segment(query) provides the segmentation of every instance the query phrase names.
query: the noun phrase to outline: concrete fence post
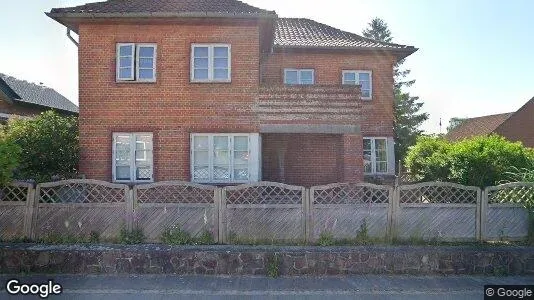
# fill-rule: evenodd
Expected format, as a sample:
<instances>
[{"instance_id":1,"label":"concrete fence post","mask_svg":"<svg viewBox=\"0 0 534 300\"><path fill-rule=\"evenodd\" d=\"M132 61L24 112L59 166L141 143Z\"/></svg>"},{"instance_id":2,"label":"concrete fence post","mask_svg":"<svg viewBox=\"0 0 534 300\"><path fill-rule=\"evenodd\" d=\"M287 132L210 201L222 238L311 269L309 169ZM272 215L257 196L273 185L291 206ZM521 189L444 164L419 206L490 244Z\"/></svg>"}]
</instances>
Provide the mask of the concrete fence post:
<instances>
[{"instance_id":1,"label":"concrete fence post","mask_svg":"<svg viewBox=\"0 0 534 300\"><path fill-rule=\"evenodd\" d=\"M314 226L313 221L313 211L314 193L314 189L313 187L309 189L306 189L306 193L307 197L305 214L306 222L306 243L312 243L313 241L313 230Z\"/></svg>"},{"instance_id":2,"label":"concrete fence post","mask_svg":"<svg viewBox=\"0 0 534 300\"><path fill-rule=\"evenodd\" d=\"M396 185L390 189L390 196L389 200L388 213L390 216L388 224L387 233L387 237L390 242L397 237L398 231L397 233L398 227L398 216L400 208L400 185Z\"/></svg>"},{"instance_id":3,"label":"concrete fence post","mask_svg":"<svg viewBox=\"0 0 534 300\"><path fill-rule=\"evenodd\" d=\"M477 236L477 240L481 241L485 241L486 239L487 214L488 210L488 187L485 188L485 189L481 191L480 203L478 203L477 208L478 212L477 219L479 227L478 228Z\"/></svg>"},{"instance_id":4,"label":"concrete fence post","mask_svg":"<svg viewBox=\"0 0 534 300\"><path fill-rule=\"evenodd\" d=\"M213 233L214 239L216 243L220 243L221 242L220 231L220 218L221 196L221 188L216 187L213 192L214 194L213 220L213 226L214 224Z\"/></svg>"},{"instance_id":5,"label":"concrete fence post","mask_svg":"<svg viewBox=\"0 0 534 300\"><path fill-rule=\"evenodd\" d=\"M37 203L39 202L39 195L36 191L36 187L32 185L28 187L26 202L26 207L24 219L24 234L26 238L33 239L35 235L34 232L35 228L34 217Z\"/></svg>"},{"instance_id":6,"label":"concrete fence post","mask_svg":"<svg viewBox=\"0 0 534 300\"><path fill-rule=\"evenodd\" d=\"M124 189L126 200L126 204L125 202L126 208L126 217L127 229L131 231L134 227L135 205L137 194L136 186L133 186L133 188L126 186Z\"/></svg>"},{"instance_id":7,"label":"concrete fence post","mask_svg":"<svg viewBox=\"0 0 534 300\"><path fill-rule=\"evenodd\" d=\"M220 201L218 213L220 215L218 216L219 222L218 228L219 238L219 243L226 244L228 243L227 232L227 225L226 204L226 187L224 188L219 188L219 197Z\"/></svg>"}]
</instances>

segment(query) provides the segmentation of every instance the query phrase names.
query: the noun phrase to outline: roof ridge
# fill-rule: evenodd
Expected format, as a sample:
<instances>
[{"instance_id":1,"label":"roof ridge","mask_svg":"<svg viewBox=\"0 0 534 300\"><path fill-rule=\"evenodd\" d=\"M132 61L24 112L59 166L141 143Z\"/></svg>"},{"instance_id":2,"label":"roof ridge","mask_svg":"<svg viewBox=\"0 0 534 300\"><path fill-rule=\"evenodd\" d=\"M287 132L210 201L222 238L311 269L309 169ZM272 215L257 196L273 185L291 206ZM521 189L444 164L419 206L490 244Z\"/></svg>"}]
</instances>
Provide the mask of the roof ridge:
<instances>
[{"instance_id":1,"label":"roof ridge","mask_svg":"<svg viewBox=\"0 0 534 300\"><path fill-rule=\"evenodd\" d=\"M413 48L413 46L404 45L400 44L381 41L365 37L361 35L341 29L309 18L285 18L288 19L307 20L318 24L324 26L328 27L346 34L351 35L364 40L371 42L388 45L389 46L398 47L409 48ZM278 19L282 19L284 18L280 18Z\"/></svg>"},{"instance_id":2,"label":"roof ridge","mask_svg":"<svg viewBox=\"0 0 534 300\"><path fill-rule=\"evenodd\" d=\"M356 36L359 38L372 42L389 45L389 46L400 47L414 47L412 46L405 45L394 43L385 42L365 37L356 33L337 28L333 26L316 21L312 19L308 19L319 24L341 31L341 32Z\"/></svg>"},{"instance_id":3,"label":"roof ridge","mask_svg":"<svg viewBox=\"0 0 534 300\"><path fill-rule=\"evenodd\" d=\"M480 118L492 117L502 115L512 114L516 112L508 112L506 113L501 113L486 115L474 117L472 117L464 118L467 120L475 119Z\"/></svg>"}]
</instances>

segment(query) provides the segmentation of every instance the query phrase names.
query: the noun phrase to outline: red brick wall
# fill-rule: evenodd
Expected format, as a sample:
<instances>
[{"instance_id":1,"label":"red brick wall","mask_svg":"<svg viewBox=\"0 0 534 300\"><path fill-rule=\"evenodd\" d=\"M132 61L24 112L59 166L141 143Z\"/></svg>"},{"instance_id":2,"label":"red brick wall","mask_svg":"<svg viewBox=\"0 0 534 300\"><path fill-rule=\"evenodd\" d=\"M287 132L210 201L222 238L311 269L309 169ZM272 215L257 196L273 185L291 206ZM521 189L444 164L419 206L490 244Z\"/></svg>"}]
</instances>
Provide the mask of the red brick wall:
<instances>
[{"instance_id":1,"label":"red brick wall","mask_svg":"<svg viewBox=\"0 0 534 300\"><path fill-rule=\"evenodd\" d=\"M495 130L496 133L501 135L512 141L521 141L525 146L534 148L534 98L528 102L519 110L515 113Z\"/></svg>"},{"instance_id":2,"label":"red brick wall","mask_svg":"<svg viewBox=\"0 0 534 300\"><path fill-rule=\"evenodd\" d=\"M382 55L330 53L286 54L275 53L260 62L259 33L257 24L252 21L243 21L233 24L211 22L173 24L169 23L136 25L130 24L81 24L79 28L80 43L79 50L79 72L80 134L81 154L80 171L89 178L111 181L112 155L112 132L152 132L154 136L154 177L155 181L168 180L190 180L189 133L214 132L259 132L260 120L254 107L257 100L260 81L260 64L262 68L262 83L281 85L283 67L303 67L316 69L316 84L341 84L341 69L361 69L373 71L373 101L361 101L361 113L355 117L355 125L361 125L363 136L392 136L393 66L394 58ZM302 140L302 146L310 151L289 152L302 162L294 165L285 182L299 184L317 184L338 181L361 181L361 134L350 137L316 135L330 142L314 145L318 137L310 139L291 139L292 143ZM115 83L116 46L118 42L157 43L157 83ZM189 83L191 43L229 43L232 48L231 70L232 83ZM276 178L268 156L263 169L264 179ZM268 138L263 141L264 153L268 153L280 142ZM301 123L317 123L312 118ZM309 165L316 169L311 174ZM336 124L332 119L325 122Z\"/></svg>"},{"instance_id":3,"label":"red brick wall","mask_svg":"<svg viewBox=\"0 0 534 300\"><path fill-rule=\"evenodd\" d=\"M362 101L361 116L361 126L363 136L393 136L393 66L395 61L395 57L382 54L328 52L297 52L293 53L275 53L262 59L261 83L267 85L283 83L283 68L310 68L315 70L315 83L319 85L342 85L342 70L371 70L373 74L373 99L369 101Z\"/></svg>"},{"instance_id":4,"label":"red brick wall","mask_svg":"<svg viewBox=\"0 0 534 300\"><path fill-rule=\"evenodd\" d=\"M283 182L289 184L309 186L324 184L343 181L343 175L339 170L342 166L342 158L343 144L341 135L315 134L262 134L262 171L263 175L262 180L279 182Z\"/></svg>"},{"instance_id":5,"label":"red brick wall","mask_svg":"<svg viewBox=\"0 0 534 300\"><path fill-rule=\"evenodd\" d=\"M258 27L254 24L203 24L120 25L88 24L80 25L79 63L81 171L89 178L111 180L112 156L112 132L152 131L154 135L154 173L156 181L172 179L189 180L189 133L194 132L258 132L258 125L251 111L252 100L257 93L259 78L259 52ZM115 83L115 51L117 42L134 42L157 43L157 83ZM232 82L212 84L189 83L191 43L230 43L232 48Z\"/></svg>"}]
</instances>

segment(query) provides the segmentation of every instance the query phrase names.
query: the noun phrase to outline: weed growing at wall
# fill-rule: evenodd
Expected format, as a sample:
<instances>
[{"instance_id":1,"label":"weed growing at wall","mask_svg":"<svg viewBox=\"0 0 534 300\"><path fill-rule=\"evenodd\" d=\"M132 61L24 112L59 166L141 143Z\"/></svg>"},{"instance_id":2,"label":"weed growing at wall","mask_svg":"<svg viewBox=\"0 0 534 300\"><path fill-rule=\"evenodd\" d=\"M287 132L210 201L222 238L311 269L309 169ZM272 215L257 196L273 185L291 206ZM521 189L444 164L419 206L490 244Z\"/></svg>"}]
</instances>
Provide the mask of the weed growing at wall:
<instances>
[{"instance_id":1,"label":"weed growing at wall","mask_svg":"<svg viewBox=\"0 0 534 300\"><path fill-rule=\"evenodd\" d=\"M134 228L133 230L129 230L124 227L120 230L119 237L119 242L123 244L139 244L144 242L145 240L145 236L142 229L140 228Z\"/></svg>"}]
</instances>

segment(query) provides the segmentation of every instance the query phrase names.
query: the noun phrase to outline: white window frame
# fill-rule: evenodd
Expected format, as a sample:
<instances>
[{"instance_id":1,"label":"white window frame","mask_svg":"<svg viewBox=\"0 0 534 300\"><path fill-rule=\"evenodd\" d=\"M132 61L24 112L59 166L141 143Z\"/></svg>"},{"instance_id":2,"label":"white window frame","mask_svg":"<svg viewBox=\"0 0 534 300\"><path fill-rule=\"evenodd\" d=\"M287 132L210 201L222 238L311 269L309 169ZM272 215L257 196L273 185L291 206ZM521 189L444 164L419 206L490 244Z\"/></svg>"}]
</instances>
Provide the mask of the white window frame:
<instances>
[{"instance_id":1,"label":"white window frame","mask_svg":"<svg viewBox=\"0 0 534 300\"><path fill-rule=\"evenodd\" d=\"M363 100L372 100L373 96L373 86L372 71L370 70L343 70L342 73L342 84L344 85L351 84L355 84L360 85L359 74L364 73L369 74L369 87L370 85L369 93L369 97L365 97L361 96L362 101ZM352 73L356 74L355 75L355 81L354 83L350 83L345 81L345 74L350 74Z\"/></svg>"},{"instance_id":2,"label":"white window frame","mask_svg":"<svg viewBox=\"0 0 534 300\"><path fill-rule=\"evenodd\" d=\"M190 174L192 182L201 183L244 183L259 181L259 159L260 155L259 138L259 134L253 133L192 133L190 136ZM213 151L213 139L218 136L225 136L229 137L229 145L228 143L230 161L229 168L230 179L213 179L214 162ZM233 180L234 174L234 137L248 136L248 153L249 157L248 166L248 179L244 180ZM209 179L195 179L194 175L195 159L194 138L197 137L208 137L208 165Z\"/></svg>"},{"instance_id":3,"label":"white window frame","mask_svg":"<svg viewBox=\"0 0 534 300\"><path fill-rule=\"evenodd\" d=\"M190 82L195 83L227 83L231 82L232 75L231 74L232 61L231 54L231 44L219 43L191 43L190 68ZM215 79L214 76L214 69L215 71L214 62L215 59L214 54L214 47L224 47L228 48L228 79ZM195 79L195 75L194 60L195 58L194 53L194 49L197 47L208 47L208 79Z\"/></svg>"},{"instance_id":4,"label":"white window frame","mask_svg":"<svg viewBox=\"0 0 534 300\"><path fill-rule=\"evenodd\" d=\"M363 140L370 140L371 142L371 172L366 172L365 169L365 163L364 161L363 168L364 174L390 174L391 172L390 167L390 142L390 138L386 137L364 137ZM376 169L376 163L377 165L376 156L376 140L384 140L385 142L386 160L386 171L384 172L377 172ZM362 159L363 157L363 151L366 151L363 147L363 142L362 145Z\"/></svg>"},{"instance_id":5,"label":"white window frame","mask_svg":"<svg viewBox=\"0 0 534 300\"><path fill-rule=\"evenodd\" d=\"M129 82L156 82L157 74L156 65L157 67L157 44L153 43L117 43L116 48L116 82L120 83ZM151 47L154 49L153 64L153 78L147 78L141 79L139 76L140 64L139 66L140 52L140 47ZM130 77L126 78L120 78L120 46L129 46L133 47L132 64L132 72Z\"/></svg>"},{"instance_id":6,"label":"white window frame","mask_svg":"<svg viewBox=\"0 0 534 300\"><path fill-rule=\"evenodd\" d=\"M315 70L313 69L304 69L288 68L284 68L284 84L289 85L314 85L315 83ZM306 71L311 71L312 75L312 83L302 83L301 80L301 72L308 72ZM295 84L291 83L287 83L286 79L287 77L287 72L297 72L297 83Z\"/></svg>"},{"instance_id":7,"label":"white window frame","mask_svg":"<svg viewBox=\"0 0 534 300\"><path fill-rule=\"evenodd\" d=\"M151 164L142 163L138 165L136 158L136 150L137 136L142 135L146 136L150 136L153 145L154 141L153 140L153 133L149 132L114 132L112 140L112 176L113 182L122 183L148 183L153 182L154 178L154 169L153 150L153 146L152 147L150 154L152 157ZM117 136L129 136L130 142L130 161L129 165L130 169L130 180L117 180L116 177L116 140ZM146 180L136 180L136 170L138 166L149 166L150 164L151 170L151 174L150 179ZM148 157L147 157L145 151L145 158L141 161L146 161Z\"/></svg>"}]
</instances>

